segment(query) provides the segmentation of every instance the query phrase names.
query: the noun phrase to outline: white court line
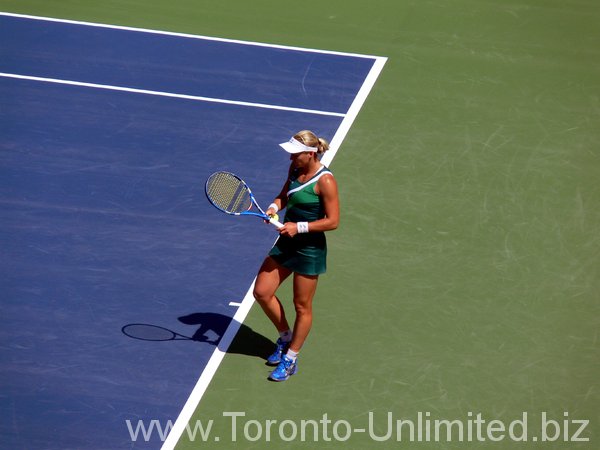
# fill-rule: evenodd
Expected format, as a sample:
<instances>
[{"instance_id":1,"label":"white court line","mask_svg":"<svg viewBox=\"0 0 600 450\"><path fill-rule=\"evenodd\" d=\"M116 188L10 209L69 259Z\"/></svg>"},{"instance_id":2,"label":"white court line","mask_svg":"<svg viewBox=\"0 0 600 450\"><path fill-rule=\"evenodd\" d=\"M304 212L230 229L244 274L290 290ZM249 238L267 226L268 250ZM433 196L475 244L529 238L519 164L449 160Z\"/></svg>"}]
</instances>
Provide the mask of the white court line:
<instances>
[{"instance_id":1,"label":"white court line","mask_svg":"<svg viewBox=\"0 0 600 450\"><path fill-rule=\"evenodd\" d=\"M207 97L173 93L149 90L125 87L84 82L33 76L0 72L0 77L19 79L34 81L76 86L108 90L167 97L197 101L217 103L250 107L296 112L311 114L332 116L345 117L345 114L332 112L299 108L257 103L238 101Z\"/></svg>"},{"instance_id":2,"label":"white court line","mask_svg":"<svg viewBox=\"0 0 600 450\"><path fill-rule=\"evenodd\" d=\"M86 26L128 31L170 36L194 39L208 40L212 41L236 44L296 51L317 53L341 56L346 56L359 58L376 59L380 57L374 56L332 51L288 46L247 41L222 38L207 36L183 33L165 31L131 27L71 20L13 13L5 12L0 12L0 16L3 16L36 20Z\"/></svg>"},{"instance_id":3,"label":"white court line","mask_svg":"<svg viewBox=\"0 0 600 450\"><path fill-rule=\"evenodd\" d=\"M253 292L255 281L254 279L241 304L214 351L206 366L202 372L197 382L163 444L160 450L173 450L177 444L192 416L195 411L214 376L232 342L249 312L254 302Z\"/></svg>"},{"instance_id":4,"label":"white court line","mask_svg":"<svg viewBox=\"0 0 600 450\"><path fill-rule=\"evenodd\" d=\"M321 162L329 167L337 152L368 96L384 66L387 60L385 57L377 57L361 88L358 92L354 100L335 134L331 140L330 145L330 149L322 157Z\"/></svg>"},{"instance_id":5,"label":"white court line","mask_svg":"<svg viewBox=\"0 0 600 450\"><path fill-rule=\"evenodd\" d=\"M197 39L203 39L224 42L297 51L308 52L373 59L374 63L360 90L346 114L331 113L293 108L278 107L242 102L235 102L246 106L264 107L317 114L334 115L344 117L330 144L330 150L323 156L322 163L330 165L382 70L387 60L386 57L373 56L268 44L178 33L93 23L18 14L0 12L0 15L14 17L65 23L156 34ZM163 445L160 450L173 450L177 444L215 374L233 340L247 316L254 302L253 293L255 279L251 285L229 325L199 378ZM207 99L203 97L196 97L127 88L114 87L118 90L207 101L219 99ZM93 85L89 83L82 83L79 85L108 89L103 85ZM24 77L13 74L0 74L1 76Z\"/></svg>"},{"instance_id":6,"label":"white court line","mask_svg":"<svg viewBox=\"0 0 600 450\"><path fill-rule=\"evenodd\" d=\"M165 441L160 450L174 450L186 427L199 405L202 398L240 327L246 318L254 302L253 293L255 278L234 317L221 340L219 345L211 357ZM337 152L375 83L387 60L385 57L377 57L370 71L356 97L331 141L330 148L325 154L322 160L325 165L330 165Z\"/></svg>"}]
</instances>

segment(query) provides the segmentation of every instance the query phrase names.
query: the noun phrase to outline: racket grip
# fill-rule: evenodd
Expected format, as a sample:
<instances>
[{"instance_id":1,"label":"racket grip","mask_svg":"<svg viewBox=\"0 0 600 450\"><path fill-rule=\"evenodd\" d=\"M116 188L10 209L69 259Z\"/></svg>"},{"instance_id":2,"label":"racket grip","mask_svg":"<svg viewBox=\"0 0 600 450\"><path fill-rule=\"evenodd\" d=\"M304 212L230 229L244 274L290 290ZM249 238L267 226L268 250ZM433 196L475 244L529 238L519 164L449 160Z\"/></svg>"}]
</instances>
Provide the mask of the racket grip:
<instances>
[{"instance_id":1,"label":"racket grip","mask_svg":"<svg viewBox=\"0 0 600 450\"><path fill-rule=\"evenodd\" d=\"M279 229L283 227L283 224L274 218L270 218L269 221L269 223L273 225Z\"/></svg>"}]
</instances>

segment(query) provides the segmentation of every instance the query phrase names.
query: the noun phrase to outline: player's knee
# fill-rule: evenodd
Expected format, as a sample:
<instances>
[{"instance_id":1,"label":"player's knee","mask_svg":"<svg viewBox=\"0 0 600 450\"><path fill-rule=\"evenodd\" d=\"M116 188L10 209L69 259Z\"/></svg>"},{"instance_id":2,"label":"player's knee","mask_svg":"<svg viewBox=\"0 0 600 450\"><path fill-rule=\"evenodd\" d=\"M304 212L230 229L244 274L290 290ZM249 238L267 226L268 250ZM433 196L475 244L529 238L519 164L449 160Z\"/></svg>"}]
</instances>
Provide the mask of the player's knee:
<instances>
[{"instance_id":1,"label":"player's knee","mask_svg":"<svg viewBox=\"0 0 600 450\"><path fill-rule=\"evenodd\" d=\"M312 316L312 305L308 302L295 302L294 305L296 313L299 316Z\"/></svg>"},{"instance_id":2,"label":"player's knee","mask_svg":"<svg viewBox=\"0 0 600 450\"><path fill-rule=\"evenodd\" d=\"M253 295L256 301L262 304L263 304L267 303L272 296L272 293L266 289L262 288L259 286L255 286L255 287L253 291Z\"/></svg>"}]
</instances>

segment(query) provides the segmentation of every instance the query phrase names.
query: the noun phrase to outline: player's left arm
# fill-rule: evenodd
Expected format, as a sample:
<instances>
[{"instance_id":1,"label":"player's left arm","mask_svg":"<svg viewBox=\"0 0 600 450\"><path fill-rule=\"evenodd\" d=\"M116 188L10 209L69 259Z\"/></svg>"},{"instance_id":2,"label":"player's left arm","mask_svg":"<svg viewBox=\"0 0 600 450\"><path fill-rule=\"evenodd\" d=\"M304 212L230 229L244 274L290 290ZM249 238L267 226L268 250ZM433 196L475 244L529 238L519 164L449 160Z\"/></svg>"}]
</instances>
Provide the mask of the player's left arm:
<instances>
[{"instance_id":1,"label":"player's left arm","mask_svg":"<svg viewBox=\"0 0 600 450\"><path fill-rule=\"evenodd\" d=\"M339 226L340 212L338 190L337 182L332 174L325 174L318 181L315 191L322 199L326 217L309 223L309 232L317 232L335 230Z\"/></svg>"}]
</instances>

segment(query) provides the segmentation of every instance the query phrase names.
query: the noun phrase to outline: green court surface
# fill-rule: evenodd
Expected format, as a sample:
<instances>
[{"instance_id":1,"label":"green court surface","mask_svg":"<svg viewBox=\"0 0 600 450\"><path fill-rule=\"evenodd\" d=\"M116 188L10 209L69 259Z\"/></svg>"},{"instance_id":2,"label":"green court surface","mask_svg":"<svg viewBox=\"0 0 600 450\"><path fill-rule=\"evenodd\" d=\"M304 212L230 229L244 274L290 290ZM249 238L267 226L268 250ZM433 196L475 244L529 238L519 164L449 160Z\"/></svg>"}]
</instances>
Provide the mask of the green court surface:
<instances>
[{"instance_id":1,"label":"green court surface","mask_svg":"<svg viewBox=\"0 0 600 450\"><path fill-rule=\"evenodd\" d=\"M328 1L84 0L0 0L0 9L5 11L388 57L388 61L332 165L341 190L342 222L339 230L329 234L329 272L321 279L316 298L313 330L301 354L298 374L283 384L268 382L264 361L240 351L227 354L192 418L192 426L213 424L205 443L198 434L194 443L184 434L176 448L244 448L587 449L600 448L600 26L600 3L596 0L332 0ZM409 436L407 425L388 436L388 413L395 428L397 420L430 422L432 435ZM256 305L244 323L255 331L274 340L277 335ZM438 443L433 436L434 420L462 421L464 437L447 439L444 427ZM291 308L290 288L286 285L280 297ZM252 345L240 334L234 344L238 349ZM231 413L245 413L232 428ZM486 421L478 437L476 417ZM527 418L527 442L519 423ZM313 433L313 423L321 421L317 437Z\"/></svg>"}]
</instances>

